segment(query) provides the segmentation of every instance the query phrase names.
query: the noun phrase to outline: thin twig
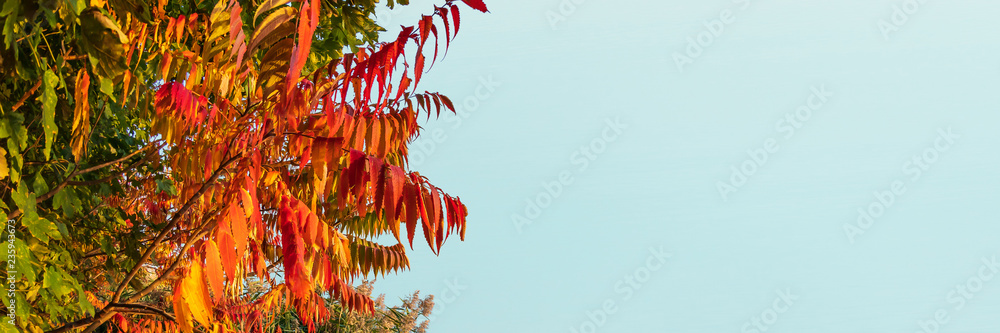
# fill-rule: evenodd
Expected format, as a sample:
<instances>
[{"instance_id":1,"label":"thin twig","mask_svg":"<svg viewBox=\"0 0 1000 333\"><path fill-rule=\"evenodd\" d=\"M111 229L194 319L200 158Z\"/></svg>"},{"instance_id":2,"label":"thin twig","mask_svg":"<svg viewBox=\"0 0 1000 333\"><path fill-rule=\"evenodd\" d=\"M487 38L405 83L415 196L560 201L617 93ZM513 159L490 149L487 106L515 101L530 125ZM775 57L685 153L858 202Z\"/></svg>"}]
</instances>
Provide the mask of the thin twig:
<instances>
[{"instance_id":1,"label":"thin twig","mask_svg":"<svg viewBox=\"0 0 1000 333\"><path fill-rule=\"evenodd\" d=\"M110 307L128 309L133 309L140 310L153 313L161 316L171 321L176 321L175 317L171 315L160 309L149 306L138 304L112 303L107 305Z\"/></svg>"},{"instance_id":2,"label":"thin twig","mask_svg":"<svg viewBox=\"0 0 1000 333\"><path fill-rule=\"evenodd\" d=\"M25 101L39 88L43 80L41 79L36 82L36 83L32 88L28 90L19 101L12 107L11 111L15 111L24 104Z\"/></svg>"},{"instance_id":3,"label":"thin twig","mask_svg":"<svg viewBox=\"0 0 1000 333\"><path fill-rule=\"evenodd\" d=\"M70 179L76 176L104 168L105 167L124 161L142 152L155 147L162 147L162 144L157 145L151 144L147 146L123 157L112 161L107 162L81 170L74 170L59 184L54 188L48 192L36 198L36 202L40 203L45 200L49 199L66 186L70 184ZM22 210L18 209L13 211L9 214L8 219L14 219L18 217L22 214Z\"/></svg>"}]
</instances>

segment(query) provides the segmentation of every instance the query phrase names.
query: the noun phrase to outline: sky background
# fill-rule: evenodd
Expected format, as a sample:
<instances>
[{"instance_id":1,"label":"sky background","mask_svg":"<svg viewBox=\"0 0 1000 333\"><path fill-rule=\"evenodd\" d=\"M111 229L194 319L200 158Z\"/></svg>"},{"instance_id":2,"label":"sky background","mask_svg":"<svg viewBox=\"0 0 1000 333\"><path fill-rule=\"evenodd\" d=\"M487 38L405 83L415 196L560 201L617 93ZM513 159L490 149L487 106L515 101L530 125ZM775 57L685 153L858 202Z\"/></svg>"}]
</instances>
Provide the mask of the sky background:
<instances>
[{"instance_id":1,"label":"sky background","mask_svg":"<svg viewBox=\"0 0 1000 333\"><path fill-rule=\"evenodd\" d=\"M420 88L447 94L461 111L424 124L423 136L411 144L411 167L451 194L460 196L470 211L466 242L451 238L436 258L425 245L409 252L413 270L377 280L375 293L385 293L389 303L415 290L437 295L430 332L757 332L1000 332L1000 276L988 262L1000 254L1000 148L1000 1L733 0L684 1L508 0L487 2L491 14L478 13L463 5L461 30L448 53L424 77ZM415 0L406 8L378 13L390 37L441 2ZM827 90L826 102L812 96L813 106L791 136L783 119L808 103L815 90ZM721 194L719 183L733 184L733 168L753 170L733 193ZM857 223L862 207L882 214L863 229ZM906 189L884 205L874 193L891 192L894 182ZM702 34L701 54L686 52ZM915 178L915 155L928 168ZM675 55L689 56L693 62L678 66ZM662 262L650 249L671 253ZM862 231L849 238L845 225ZM518 225L515 214L532 222ZM544 204L533 212L528 203Z\"/></svg>"}]
</instances>

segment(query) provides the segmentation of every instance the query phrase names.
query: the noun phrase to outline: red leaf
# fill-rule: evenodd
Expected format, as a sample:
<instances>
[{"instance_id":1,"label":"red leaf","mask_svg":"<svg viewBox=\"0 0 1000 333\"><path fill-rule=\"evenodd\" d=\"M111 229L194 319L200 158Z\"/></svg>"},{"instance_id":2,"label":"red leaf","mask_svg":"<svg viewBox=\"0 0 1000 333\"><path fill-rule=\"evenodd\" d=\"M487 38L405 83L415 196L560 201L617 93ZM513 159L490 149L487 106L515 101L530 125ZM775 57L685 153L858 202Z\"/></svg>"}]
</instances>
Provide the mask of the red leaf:
<instances>
[{"instance_id":1,"label":"red leaf","mask_svg":"<svg viewBox=\"0 0 1000 333\"><path fill-rule=\"evenodd\" d=\"M442 18L446 33L446 53L450 46L450 41L452 38L450 32L450 25L448 19L448 8L441 7L437 9L438 15Z\"/></svg>"},{"instance_id":2,"label":"red leaf","mask_svg":"<svg viewBox=\"0 0 1000 333\"><path fill-rule=\"evenodd\" d=\"M444 208L447 212L447 236L450 236L456 226L457 220L457 214L456 216L454 201L449 195L445 194L443 197L444 204Z\"/></svg>"},{"instance_id":3,"label":"red leaf","mask_svg":"<svg viewBox=\"0 0 1000 333\"><path fill-rule=\"evenodd\" d=\"M435 234L431 228L427 223L423 223L422 225L422 229L426 240L433 253L438 254L437 250L436 250L434 245L435 241L434 240Z\"/></svg>"},{"instance_id":4,"label":"red leaf","mask_svg":"<svg viewBox=\"0 0 1000 333\"><path fill-rule=\"evenodd\" d=\"M231 234L228 232L220 232L218 236L218 246L220 253L221 265L225 272L228 282L233 283L235 279L235 274L236 268L240 260L236 254L235 245Z\"/></svg>"},{"instance_id":5,"label":"red leaf","mask_svg":"<svg viewBox=\"0 0 1000 333\"><path fill-rule=\"evenodd\" d=\"M435 105L436 111L436 115L439 119L440 117L441 105L439 97L439 94L432 94L433 98L432 98Z\"/></svg>"},{"instance_id":6,"label":"red leaf","mask_svg":"<svg viewBox=\"0 0 1000 333\"><path fill-rule=\"evenodd\" d=\"M429 246L432 250L436 249L434 245L435 241L435 229L434 224L435 220L433 214L433 205L430 201L430 194L424 186L417 185L417 205L420 212L425 239L427 240Z\"/></svg>"},{"instance_id":7,"label":"red leaf","mask_svg":"<svg viewBox=\"0 0 1000 333\"><path fill-rule=\"evenodd\" d=\"M463 0L464 3L474 9L478 10L482 12L488 12L488 10L486 6L482 0Z\"/></svg>"},{"instance_id":8,"label":"red leaf","mask_svg":"<svg viewBox=\"0 0 1000 333\"><path fill-rule=\"evenodd\" d=\"M400 206L404 188L405 180L405 175L403 169L394 165L390 165L387 174L387 188L384 206L387 213L387 219L394 221L398 216Z\"/></svg>"},{"instance_id":9,"label":"red leaf","mask_svg":"<svg viewBox=\"0 0 1000 333\"><path fill-rule=\"evenodd\" d=\"M427 114L427 118L429 121L430 111L431 99L429 95L428 94L424 94L419 97L422 97L424 100L424 104L426 107Z\"/></svg>"},{"instance_id":10,"label":"red leaf","mask_svg":"<svg viewBox=\"0 0 1000 333\"><path fill-rule=\"evenodd\" d=\"M450 110L455 114L458 114L455 112L457 112L452 102L449 98L444 95L438 94L440 98L442 103Z\"/></svg>"},{"instance_id":11,"label":"red leaf","mask_svg":"<svg viewBox=\"0 0 1000 333\"><path fill-rule=\"evenodd\" d=\"M451 7L451 11L455 26L455 35L457 36L459 30L460 24L460 16L459 11L457 6L452 5Z\"/></svg>"},{"instance_id":12,"label":"red leaf","mask_svg":"<svg viewBox=\"0 0 1000 333\"><path fill-rule=\"evenodd\" d=\"M230 19L229 36L231 45L235 46L236 39L238 34L238 32L242 32L242 19ZM236 18L241 17L242 7L237 3L235 1L233 6L230 10L230 18Z\"/></svg>"},{"instance_id":13,"label":"red leaf","mask_svg":"<svg viewBox=\"0 0 1000 333\"><path fill-rule=\"evenodd\" d=\"M211 175L213 170L212 166L213 164L212 158L214 153L215 152L210 150L206 152L205 160L203 161L204 163L205 168L204 173L204 179L208 179Z\"/></svg>"},{"instance_id":14,"label":"red leaf","mask_svg":"<svg viewBox=\"0 0 1000 333\"><path fill-rule=\"evenodd\" d=\"M289 64L289 70L286 76L285 85L285 92L287 96L299 82L300 74L306 63L311 47L312 38L318 23L318 12L320 11L318 0L313 0L310 2L302 2L297 31L298 38L298 43L293 50L292 57Z\"/></svg>"},{"instance_id":15,"label":"red leaf","mask_svg":"<svg viewBox=\"0 0 1000 333\"><path fill-rule=\"evenodd\" d=\"M305 248L300 235L298 214L289 207L290 201L298 201L286 196L282 202L279 212L279 224L281 229L283 258L283 262L285 270L285 279L291 293L295 298L302 299L306 298L312 289L310 276L305 266L304 254Z\"/></svg>"},{"instance_id":16,"label":"red leaf","mask_svg":"<svg viewBox=\"0 0 1000 333\"><path fill-rule=\"evenodd\" d=\"M429 36L429 31L433 23L433 16L423 15L420 22L418 24L419 31L420 37L420 43L419 47L422 48L426 41Z\"/></svg>"},{"instance_id":17,"label":"red leaf","mask_svg":"<svg viewBox=\"0 0 1000 333\"><path fill-rule=\"evenodd\" d=\"M435 48L434 55L433 55L431 67L433 67L433 64L437 62L436 61L438 53L438 48L439 44L438 43L439 41L437 29L435 25L430 25L430 29L435 38Z\"/></svg>"},{"instance_id":18,"label":"red leaf","mask_svg":"<svg viewBox=\"0 0 1000 333\"><path fill-rule=\"evenodd\" d=\"M418 84L423 73L423 69L425 60L425 58L422 53L418 51L416 56L416 60L414 73L415 77L414 81L414 85Z\"/></svg>"},{"instance_id":19,"label":"red leaf","mask_svg":"<svg viewBox=\"0 0 1000 333\"><path fill-rule=\"evenodd\" d=\"M420 210L418 200L420 195L416 185L412 184L407 184L405 188L404 198L406 202L405 206L406 219L408 238L411 249L414 248L412 244L416 225Z\"/></svg>"},{"instance_id":20,"label":"red leaf","mask_svg":"<svg viewBox=\"0 0 1000 333\"><path fill-rule=\"evenodd\" d=\"M403 72L402 78L397 89L397 93L395 99L394 97L394 101L398 101L409 86L410 82L410 78L408 77L408 73L404 68L404 74Z\"/></svg>"}]
</instances>

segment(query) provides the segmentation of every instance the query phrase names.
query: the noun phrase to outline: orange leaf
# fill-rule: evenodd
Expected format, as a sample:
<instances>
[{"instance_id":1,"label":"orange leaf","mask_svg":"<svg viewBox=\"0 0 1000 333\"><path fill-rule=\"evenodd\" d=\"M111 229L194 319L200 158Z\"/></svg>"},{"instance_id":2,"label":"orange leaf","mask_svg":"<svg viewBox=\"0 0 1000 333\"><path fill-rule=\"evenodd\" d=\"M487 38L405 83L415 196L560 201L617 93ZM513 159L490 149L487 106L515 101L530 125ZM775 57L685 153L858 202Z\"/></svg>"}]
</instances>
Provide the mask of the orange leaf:
<instances>
[{"instance_id":1,"label":"orange leaf","mask_svg":"<svg viewBox=\"0 0 1000 333\"><path fill-rule=\"evenodd\" d=\"M248 216L253 216L254 206L252 198L250 192L246 189L241 189L243 207L245 216L250 217Z\"/></svg>"},{"instance_id":2,"label":"orange leaf","mask_svg":"<svg viewBox=\"0 0 1000 333\"><path fill-rule=\"evenodd\" d=\"M216 243L209 239L206 244L206 271L209 284L213 293L213 298L216 303L222 300L224 295L224 286L223 265L221 260L220 251Z\"/></svg>"},{"instance_id":3,"label":"orange leaf","mask_svg":"<svg viewBox=\"0 0 1000 333\"><path fill-rule=\"evenodd\" d=\"M305 241L311 244L318 244L322 242L317 239L317 231L320 223L316 215L309 212L307 216L303 230L303 234Z\"/></svg>"},{"instance_id":4,"label":"orange leaf","mask_svg":"<svg viewBox=\"0 0 1000 333\"><path fill-rule=\"evenodd\" d=\"M174 312L177 324L182 332L189 333L193 332L192 316L189 307L185 301L186 295L183 280L179 280L174 289L173 299L174 307Z\"/></svg>"},{"instance_id":5,"label":"orange leaf","mask_svg":"<svg viewBox=\"0 0 1000 333\"><path fill-rule=\"evenodd\" d=\"M90 119L90 108L89 97L90 79L89 75L85 69L81 69L77 74L74 97L76 101L74 109L74 114L72 128L72 136L71 145L73 154L76 161L82 160L85 156L91 130Z\"/></svg>"},{"instance_id":6,"label":"orange leaf","mask_svg":"<svg viewBox=\"0 0 1000 333\"><path fill-rule=\"evenodd\" d=\"M213 304L209 297L203 268L199 258L194 256L189 274L182 280L182 289L184 294L183 298L188 307L192 318L207 328L211 327L213 321L212 316L212 312Z\"/></svg>"},{"instance_id":7,"label":"orange leaf","mask_svg":"<svg viewBox=\"0 0 1000 333\"><path fill-rule=\"evenodd\" d=\"M229 206L229 218L231 225L233 239L237 247L237 257L242 258L246 252L248 240L247 222L243 211L239 208L235 202Z\"/></svg>"}]
</instances>

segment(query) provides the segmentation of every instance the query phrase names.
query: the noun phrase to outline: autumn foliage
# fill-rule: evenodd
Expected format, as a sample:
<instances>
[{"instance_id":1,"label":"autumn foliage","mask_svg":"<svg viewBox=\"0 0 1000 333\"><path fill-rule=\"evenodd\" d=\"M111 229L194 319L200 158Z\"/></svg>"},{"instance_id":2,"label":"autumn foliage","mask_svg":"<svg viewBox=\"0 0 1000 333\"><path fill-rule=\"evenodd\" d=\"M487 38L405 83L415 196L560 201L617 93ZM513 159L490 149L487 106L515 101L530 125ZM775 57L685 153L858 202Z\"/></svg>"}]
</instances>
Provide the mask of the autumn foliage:
<instances>
[{"instance_id":1,"label":"autumn foliage","mask_svg":"<svg viewBox=\"0 0 1000 333\"><path fill-rule=\"evenodd\" d=\"M419 120L456 110L448 96L418 89L423 74L448 48L461 27L460 2L448 0L388 41L369 40L378 29L371 20L374 1L288 0L190 2L111 0L65 0L31 7L7 0L0 15L5 21L5 50L0 59L0 74L10 75L0 93L13 101L0 103L0 137L8 140L0 176L5 177L3 215L18 221L20 258L30 261L17 285L21 291L11 301L27 309L15 324L28 331L93 331L103 326L130 332L264 332L277 310L290 309L310 330L330 318L329 297L353 312L375 311L372 299L351 287L357 279L393 273L410 267L405 248L421 237L435 254L452 235L464 240L468 211L459 197L448 194L407 165L408 144L420 133ZM488 10L481 0L462 0L463 5L484 13ZM268 287L261 293L249 293L245 286L260 280ZM382 235L392 235L397 243L389 246L374 242ZM40 56L23 43L34 40L43 48ZM64 284L66 291L39 290Z\"/></svg>"}]
</instances>

